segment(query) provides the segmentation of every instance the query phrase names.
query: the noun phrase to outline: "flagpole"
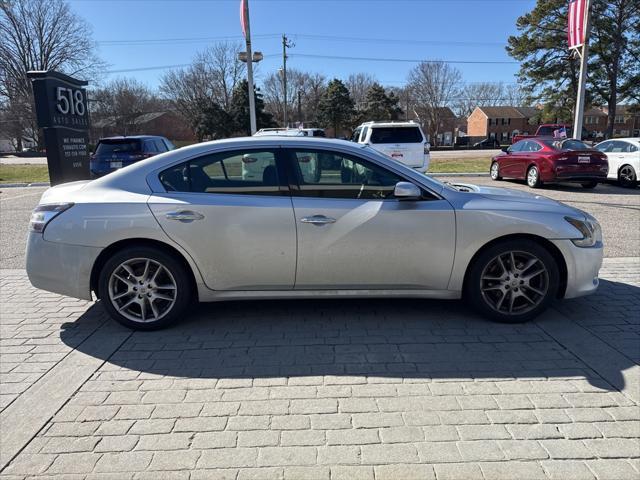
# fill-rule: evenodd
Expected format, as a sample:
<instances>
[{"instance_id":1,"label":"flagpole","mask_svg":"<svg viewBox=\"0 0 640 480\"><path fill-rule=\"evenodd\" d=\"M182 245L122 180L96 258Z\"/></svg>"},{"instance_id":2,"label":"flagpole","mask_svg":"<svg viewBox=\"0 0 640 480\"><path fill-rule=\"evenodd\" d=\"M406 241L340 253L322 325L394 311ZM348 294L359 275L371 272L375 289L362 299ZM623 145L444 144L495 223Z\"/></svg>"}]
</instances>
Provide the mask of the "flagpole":
<instances>
[{"instance_id":1,"label":"flagpole","mask_svg":"<svg viewBox=\"0 0 640 480\"><path fill-rule=\"evenodd\" d=\"M257 127L255 105L254 87L253 80L253 57L251 43L249 9L249 0L244 0L243 2L245 25L246 55L247 53L247 76L249 101L250 121L250 130L252 135L257 132Z\"/></svg>"},{"instance_id":2,"label":"flagpole","mask_svg":"<svg viewBox=\"0 0 640 480\"><path fill-rule=\"evenodd\" d=\"M574 138L582 139L582 134L584 111L585 95L588 61L588 46L590 30L590 14L591 0L586 0L585 25L584 42L582 46L580 69L578 88L578 92L575 111L573 134Z\"/></svg>"}]
</instances>

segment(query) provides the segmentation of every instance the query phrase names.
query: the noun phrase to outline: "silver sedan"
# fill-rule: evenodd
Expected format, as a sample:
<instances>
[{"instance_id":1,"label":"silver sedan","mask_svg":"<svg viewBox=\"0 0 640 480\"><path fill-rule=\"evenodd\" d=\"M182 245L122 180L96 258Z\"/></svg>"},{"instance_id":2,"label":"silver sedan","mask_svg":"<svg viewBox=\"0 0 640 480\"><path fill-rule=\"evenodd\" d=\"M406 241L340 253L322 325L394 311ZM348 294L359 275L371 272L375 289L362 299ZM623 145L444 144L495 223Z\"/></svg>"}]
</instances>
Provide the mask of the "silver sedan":
<instances>
[{"instance_id":1,"label":"silver sedan","mask_svg":"<svg viewBox=\"0 0 640 480\"><path fill-rule=\"evenodd\" d=\"M442 183L410 169L368 147L342 141L311 138L254 137L205 143L168 152L122 169L97 180L63 184L47 190L32 215L27 250L27 272L34 287L90 301L95 295L114 319L133 329L157 329L183 318L193 302L247 299L343 297L410 297L462 299L485 316L504 322L520 322L534 318L556 298L572 298L596 291L602 259L602 237L599 223L587 213L538 195L504 189ZM308 163L316 165L317 175L302 175ZM249 166L256 174L246 177L247 161L260 164Z\"/></svg>"}]
</instances>

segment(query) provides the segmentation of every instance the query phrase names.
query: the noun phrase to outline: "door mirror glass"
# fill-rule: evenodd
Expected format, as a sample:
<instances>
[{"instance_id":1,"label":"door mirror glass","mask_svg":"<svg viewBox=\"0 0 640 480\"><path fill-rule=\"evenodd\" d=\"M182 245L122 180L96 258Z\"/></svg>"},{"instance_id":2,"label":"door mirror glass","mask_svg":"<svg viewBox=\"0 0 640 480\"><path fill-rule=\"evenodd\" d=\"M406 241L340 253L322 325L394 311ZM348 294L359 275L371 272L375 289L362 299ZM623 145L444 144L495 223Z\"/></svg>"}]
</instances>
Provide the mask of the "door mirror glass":
<instances>
[{"instance_id":1,"label":"door mirror glass","mask_svg":"<svg viewBox=\"0 0 640 480\"><path fill-rule=\"evenodd\" d=\"M401 182L396 183L394 190L394 196L399 199L412 200L419 199L422 194L420 188L412 183L406 182L401 181Z\"/></svg>"}]
</instances>

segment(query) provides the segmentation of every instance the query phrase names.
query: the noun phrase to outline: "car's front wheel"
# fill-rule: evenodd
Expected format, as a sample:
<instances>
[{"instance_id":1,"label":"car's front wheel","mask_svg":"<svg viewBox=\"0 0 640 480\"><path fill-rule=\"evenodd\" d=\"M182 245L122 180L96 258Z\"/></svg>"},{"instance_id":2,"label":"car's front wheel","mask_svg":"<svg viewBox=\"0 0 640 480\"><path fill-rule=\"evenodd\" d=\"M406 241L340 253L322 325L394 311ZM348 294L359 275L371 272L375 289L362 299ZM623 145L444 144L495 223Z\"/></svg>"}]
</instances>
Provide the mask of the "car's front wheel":
<instances>
[{"instance_id":1,"label":"car's front wheel","mask_svg":"<svg viewBox=\"0 0 640 480\"><path fill-rule=\"evenodd\" d=\"M140 330L151 330L165 327L178 320L182 315L193 297L193 292L190 278L183 263L177 260L162 250L151 247L129 247L118 252L106 261L100 273L98 283L98 296L111 317L129 328Z\"/></svg>"},{"instance_id":2,"label":"car's front wheel","mask_svg":"<svg viewBox=\"0 0 640 480\"><path fill-rule=\"evenodd\" d=\"M490 170L490 176L492 180L497 181L502 179L499 172L499 163L494 161L491 165Z\"/></svg>"},{"instance_id":3,"label":"car's front wheel","mask_svg":"<svg viewBox=\"0 0 640 480\"><path fill-rule=\"evenodd\" d=\"M618 180L620 185L626 188L631 188L636 186L638 179L636 173L634 169L631 165L623 165L620 169L618 173Z\"/></svg>"},{"instance_id":4,"label":"car's front wheel","mask_svg":"<svg viewBox=\"0 0 640 480\"><path fill-rule=\"evenodd\" d=\"M558 265L548 250L532 240L522 239L500 242L481 252L471 266L466 279L464 295L474 308L485 316L501 322L510 323L520 323L534 318L546 309L557 294L560 276Z\"/></svg>"}]
</instances>

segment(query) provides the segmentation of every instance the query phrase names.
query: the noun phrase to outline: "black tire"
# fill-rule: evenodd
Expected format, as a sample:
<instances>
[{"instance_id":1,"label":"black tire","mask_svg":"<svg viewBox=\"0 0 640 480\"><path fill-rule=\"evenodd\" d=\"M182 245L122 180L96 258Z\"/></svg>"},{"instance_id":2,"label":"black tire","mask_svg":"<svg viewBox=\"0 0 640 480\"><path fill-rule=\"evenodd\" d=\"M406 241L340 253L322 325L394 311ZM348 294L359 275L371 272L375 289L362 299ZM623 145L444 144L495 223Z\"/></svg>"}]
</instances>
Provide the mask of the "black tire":
<instances>
[{"instance_id":1,"label":"black tire","mask_svg":"<svg viewBox=\"0 0 640 480\"><path fill-rule=\"evenodd\" d=\"M630 165L624 164L626 165L621 166L618 172L618 181L621 186L625 188L633 188L637 186L638 180L637 174L634 168Z\"/></svg>"},{"instance_id":2,"label":"black tire","mask_svg":"<svg viewBox=\"0 0 640 480\"><path fill-rule=\"evenodd\" d=\"M119 251L106 261L101 270L98 279L98 296L107 311L112 318L127 327L136 330L154 330L166 327L183 318L186 309L194 300L195 292L192 280L183 262L162 250L158 248L141 246L142 247L129 247ZM143 291L145 285L139 286L139 277L128 276L123 280L114 280L110 286L113 274L126 262L138 262L143 265L147 259L154 269L156 265L160 265L166 270L161 270L159 275L167 280L162 283L175 284L175 289L152 288ZM134 303L140 303L134 297L140 298L145 305L145 309L154 309L150 304L157 300L160 304L162 315L158 315L158 320L146 320L130 318L136 314L125 309L124 314L114 305L119 299L112 300L109 290L119 286L124 290L129 290L129 282L136 286L131 288L139 293L125 293L126 297L123 302L133 298ZM158 292L174 298L170 300L143 298L145 294L150 297ZM144 314L140 306L131 305L131 308L139 308L141 317ZM155 278L148 281L155 282ZM166 306L172 301L172 305ZM158 305L154 303L157 310ZM155 314L154 310L151 315Z\"/></svg>"},{"instance_id":3,"label":"black tire","mask_svg":"<svg viewBox=\"0 0 640 480\"><path fill-rule=\"evenodd\" d=\"M494 162L491 164L490 171L490 176L492 180L497 181L502 180L502 178L499 173L499 166L498 162Z\"/></svg>"},{"instance_id":4,"label":"black tire","mask_svg":"<svg viewBox=\"0 0 640 480\"><path fill-rule=\"evenodd\" d=\"M585 189L593 189L597 187L598 183L598 182L593 181L591 182L585 182L581 183L581 186Z\"/></svg>"},{"instance_id":5,"label":"black tire","mask_svg":"<svg viewBox=\"0 0 640 480\"><path fill-rule=\"evenodd\" d=\"M540 188L542 185L542 181L540 180L540 176L539 171L534 164L527 169L525 181L530 188Z\"/></svg>"},{"instance_id":6,"label":"black tire","mask_svg":"<svg viewBox=\"0 0 640 480\"><path fill-rule=\"evenodd\" d=\"M560 279L559 268L555 260L548 250L533 240L525 239L518 240L508 240L497 243L479 253L470 266L466 276L463 297L475 310L485 317L503 323L521 323L533 319L545 310L557 295ZM516 266L519 260L529 255L536 258L539 262L522 272L535 273L534 269L543 264L546 271L533 279L542 282L534 288L540 288L544 295L535 294L529 285L523 289L525 274L521 272L519 280L512 271L506 282L501 280L496 282L497 287L487 283L485 272L492 273L490 269L496 262L496 258L503 254L506 258L503 262L507 269L511 268L508 252L515 252ZM502 304L510 303L514 296L516 297L512 307L522 309L511 313L502 310ZM499 303L500 293L505 294L501 305L496 309L492 302ZM536 301L535 305L524 300L523 294ZM545 287L542 291L542 283L543 279ZM509 305L503 305L507 310Z\"/></svg>"}]
</instances>

